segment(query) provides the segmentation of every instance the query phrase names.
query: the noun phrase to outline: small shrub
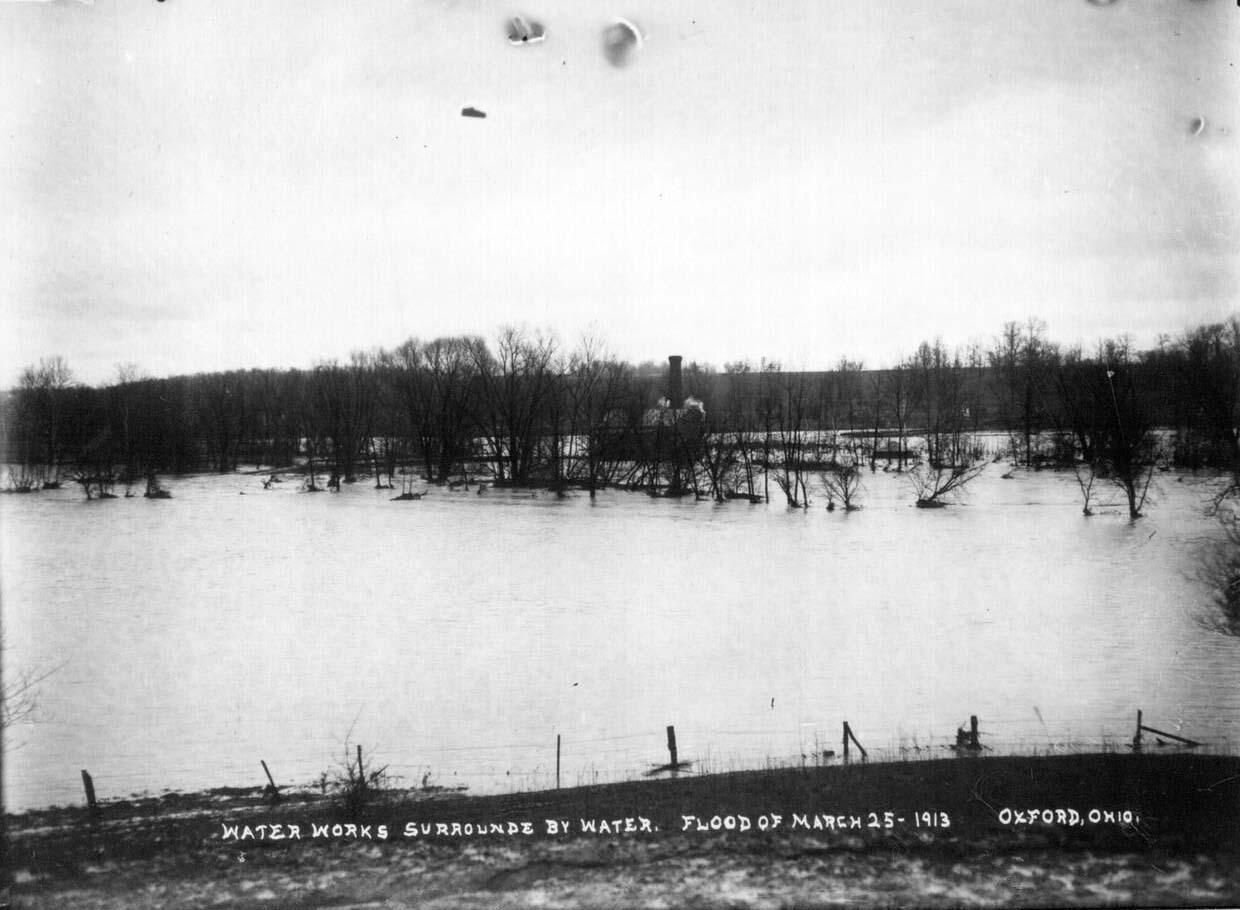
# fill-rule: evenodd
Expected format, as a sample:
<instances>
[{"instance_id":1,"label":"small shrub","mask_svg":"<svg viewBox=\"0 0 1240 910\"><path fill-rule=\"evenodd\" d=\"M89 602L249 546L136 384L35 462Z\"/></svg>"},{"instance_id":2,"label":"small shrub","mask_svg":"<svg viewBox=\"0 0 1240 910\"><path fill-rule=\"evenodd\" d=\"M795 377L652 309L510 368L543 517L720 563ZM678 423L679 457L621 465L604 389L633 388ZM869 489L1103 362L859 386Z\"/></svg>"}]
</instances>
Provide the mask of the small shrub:
<instances>
[{"instance_id":1,"label":"small shrub","mask_svg":"<svg viewBox=\"0 0 1240 910\"><path fill-rule=\"evenodd\" d=\"M346 742L343 760L340 766L322 774L319 781L320 788L326 790L329 785L335 793L337 809L347 820L357 820L363 817L379 795L391 786L393 779L387 772L387 765L374 769L364 768L362 747L358 744L355 757L351 755L349 746Z\"/></svg>"}]
</instances>

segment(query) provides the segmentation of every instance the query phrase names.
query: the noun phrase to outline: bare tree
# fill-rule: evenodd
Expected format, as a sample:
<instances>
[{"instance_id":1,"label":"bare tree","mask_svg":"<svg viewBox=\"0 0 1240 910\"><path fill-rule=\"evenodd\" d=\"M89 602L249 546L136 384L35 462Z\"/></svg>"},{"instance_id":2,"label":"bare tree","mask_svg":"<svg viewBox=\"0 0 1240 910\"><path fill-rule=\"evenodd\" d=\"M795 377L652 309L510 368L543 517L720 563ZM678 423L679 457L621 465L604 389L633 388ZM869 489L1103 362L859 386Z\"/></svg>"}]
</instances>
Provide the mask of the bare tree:
<instances>
[{"instance_id":1,"label":"bare tree","mask_svg":"<svg viewBox=\"0 0 1240 910\"><path fill-rule=\"evenodd\" d=\"M195 412L199 419L201 436L206 442L207 456L212 468L219 473L227 473L236 469L239 457L246 406L244 385L236 372L199 374L191 378L191 386L194 391Z\"/></svg>"},{"instance_id":2,"label":"bare tree","mask_svg":"<svg viewBox=\"0 0 1240 910\"><path fill-rule=\"evenodd\" d=\"M923 508L943 507L948 496L953 496L985 470L985 449L967 430L964 371L959 355L951 356L937 340L934 345L922 344L915 359L918 392L925 412L927 456L926 462L915 467L909 476L916 495L916 506Z\"/></svg>"},{"instance_id":3,"label":"bare tree","mask_svg":"<svg viewBox=\"0 0 1240 910\"><path fill-rule=\"evenodd\" d=\"M10 674L3 671L9 662L7 641L0 637L0 714L0 732L6 749L10 743L9 732L17 725L33 722L38 706L38 688L41 683L62 668L63 664L42 670L21 669Z\"/></svg>"},{"instance_id":4,"label":"bare tree","mask_svg":"<svg viewBox=\"0 0 1240 910\"><path fill-rule=\"evenodd\" d=\"M1164 338L1160 350L1148 352L1142 358L1145 363L1155 366L1164 383L1170 377L1176 434L1175 461L1186 467L1210 466L1233 470L1240 450L1240 316L1233 316L1226 322L1190 328L1178 341Z\"/></svg>"},{"instance_id":5,"label":"bare tree","mask_svg":"<svg viewBox=\"0 0 1240 910\"><path fill-rule=\"evenodd\" d=\"M907 434L910 415L916 401L914 397L915 388L910 388L909 373L909 365L898 364L892 371L891 382L891 411L896 421L897 443L897 472L903 472L905 468L907 448ZM923 389L923 398L928 401L929 397Z\"/></svg>"},{"instance_id":6,"label":"bare tree","mask_svg":"<svg viewBox=\"0 0 1240 910\"><path fill-rule=\"evenodd\" d=\"M398 457L398 427L401 411L396 380L397 366L391 353L381 349L370 355L374 381L374 399L371 431L365 442L370 454L375 489L393 489Z\"/></svg>"},{"instance_id":7,"label":"bare tree","mask_svg":"<svg viewBox=\"0 0 1240 910\"><path fill-rule=\"evenodd\" d=\"M369 448L377 389L376 367L378 355L354 351L347 366L331 361L319 363L310 378L312 412L322 438L329 443L331 456L331 477L328 486L338 490L341 483L351 483L357 480L357 464Z\"/></svg>"},{"instance_id":8,"label":"bare tree","mask_svg":"<svg viewBox=\"0 0 1240 910\"><path fill-rule=\"evenodd\" d=\"M743 433L727 429L727 416L711 412L707 414L701 437L694 451L697 462L695 469L699 466L706 485L705 495L718 502L737 497L737 489L743 485L749 490L748 497L752 498L752 471L748 469L750 462L745 456L746 447Z\"/></svg>"},{"instance_id":9,"label":"bare tree","mask_svg":"<svg viewBox=\"0 0 1240 910\"><path fill-rule=\"evenodd\" d=\"M736 462L731 469L718 471L719 480L724 484L723 494L725 498L746 498L752 503L760 500L755 489L755 464L752 445L757 425L757 417L754 398L753 366L744 360L725 364L721 400L712 412L721 426L721 432L730 434ZM757 387L758 394L763 393L765 382Z\"/></svg>"},{"instance_id":10,"label":"bare tree","mask_svg":"<svg viewBox=\"0 0 1240 910\"><path fill-rule=\"evenodd\" d=\"M853 461L840 464L832 470L822 472L820 476L828 496L828 510L834 510L836 500L841 502L845 511L851 512L861 508L855 503L863 487L860 470Z\"/></svg>"},{"instance_id":11,"label":"bare tree","mask_svg":"<svg viewBox=\"0 0 1240 910\"><path fill-rule=\"evenodd\" d=\"M23 463L23 474L32 486L55 487L59 485L64 458L62 434L69 391L75 384L72 372L64 358L59 355L41 359L37 365L28 366L21 372L17 393L18 416L17 427L22 439L20 444Z\"/></svg>"},{"instance_id":12,"label":"bare tree","mask_svg":"<svg viewBox=\"0 0 1240 910\"><path fill-rule=\"evenodd\" d=\"M530 335L523 329L505 326L498 337L494 356L484 347L474 348L475 362L481 393L477 402L478 423L487 439L496 481L526 484L530 482L539 438L547 423L547 408L554 386L553 361L556 345L554 338L540 334Z\"/></svg>"},{"instance_id":13,"label":"bare tree","mask_svg":"<svg viewBox=\"0 0 1240 910\"><path fill-rule=\"evenodd\" d=\"M1106 390L1114 420L1106 435L1101 457L1106 476L1125 493L1130 520L1140 519L1147 498L1155 467L1155 441L1147 414L1135 387L1134 372L1128 362L1127 345L1115 346L1108 344L1099 353L1105 365ZM1105 397L1100 407L1106 411ZM1101 382L1095 388L1101 394Z\"/></svg>"},{"instance_id":14,"label":"bare tree","mask_svg":"<svg viewBox=\"0 0 1240 910\"><path fill-rule=\"evenodd\" d=\"M570 463L581 466L578 472L583 472L585 484L592 499L596 497L597 489L610 480L619 459L610 446L613 425L621 411L630 376L628 367L608 353L601 339L592 332L583 335L576 351L570 356L568 364L570 411L569 449Z\"/></svg>"},{"instance_id":15,"label":"bare tree","mask_svg":"<svg viewBox=\"0 0 1240 910\"><path fill-rule=\"evenodd\" d=\"M425 477L430 482L445 482L452 473L461 468L471 449L478 361L485 358L485 344L480 337L469 336L441 337L425 344L410 338L396 349L398 399L404 408L408 427L424 466Z\"/></svg>"},{"instance_id":16,"label":"bare tree","mask_svg":"<svg viewBox=\"0 0 1240 910\"><path fill-rule=\"evenodd\" d=\"M882 372L876 370L871 373L872 395L873 425L870 449L870 469L873 474L876 470L879 447L879 436L882 423L882 405L883 395Z\"/></svg>"},{"instance_id":17,"label":"bare tree","mask_svg":"<svg viewBox=\"0 0 1240 910\"><path fill-rule=\"evenodd\" d=\"M805 482L808 438L807 418L808 400L805 373L771 373L769 378L778 382L769 414L776 430L776 449L778 456L775 478L789 506L795 508L807 508L809 504L808 488ZM768 423L768 436L772 424Z\"/></svg>"},{"instance_id":18,"label":"bare tree","mask_svg":"<svg viewBox=\"0 0 1240 910\"><path fill-rule=\"evenodd\" d=\"M778 379L781 372L780 362L761 360L758 379L759 392L756 403L757 426L760 432L761 448L761 463L763 470L763 497L766 502L770 502L769 485L774 463L774 454L776 450L776 430L781 421L781 398Z\"/></svg>"},{"instance_id":19,"label":"bare tree","mask_svg":"<svg viewBox=\"0 0 1240 910\"><path fill-rule=\"evenodd\" d=\"M916 506L920 508L936 508L945 506L947 496L959 493L962 488L982 474L986 466L985 460L977 460L968 464L960 465L951 465L940 463L936 466L928 462L917 465L908 475L916 495Z\"/></svg>"},{"instance_id":20,"label":"bare tree","mask_svg":"<svg viewBox=\"0 0 1240 910\"><path fill-rule=\"evenodd\" d=\"M1095 463L1073 463L1074 475L1081 493L1083 501L1082 513L1087 517L1092 516L1093 512L1091 508L1095 482L1097 478L1097 467Z\"/></svg>"},{"instance_id":21,"label":"bare tree","mask_svg":"<svg viewBox=\"0 0 1240 910\"><path fill-rule=\"evenodd\" d=\"M140 384L147 378L139 366L131 362L115 364L116 381L113 391L115 405L120 417L121 429L121 449L124 459L124 470L127 477L136 477L139 471L134 426L137 419L136 412L140 404L141 392Z\"/></svg>"},{"instance_id":22,"label":"bare tree","mask_svg":"<svg viewBox=\"0 0 1240 910\"><path fill-rule=\"evenodd\" d=\"M318 404L313 373L307 374L298 373L289 391L295 402L298 429L296 434L306 458L304 488L306 492L321 492L323 488L317 485L317 471L316 458L323 449L323 422Z\"/></svg>"},{"instance_id":23,"label":"bare tree","mask_svg":"<svg viewBox=\"0 0 1240 910\"><path fill-rule=\"evenodd\" d=\"M1058 356L1058 350L1045 340L1046 324L1040 319L1030 316L1023 326L1016 322L1005 323L1002 334L990 352L990 362L998 383L997 395L1000 417L1004 429L1008 432L1014 461L1028 468L1035 467L1036 443L1044 425L1054 363Z\"/></svg>"}]
</instances>

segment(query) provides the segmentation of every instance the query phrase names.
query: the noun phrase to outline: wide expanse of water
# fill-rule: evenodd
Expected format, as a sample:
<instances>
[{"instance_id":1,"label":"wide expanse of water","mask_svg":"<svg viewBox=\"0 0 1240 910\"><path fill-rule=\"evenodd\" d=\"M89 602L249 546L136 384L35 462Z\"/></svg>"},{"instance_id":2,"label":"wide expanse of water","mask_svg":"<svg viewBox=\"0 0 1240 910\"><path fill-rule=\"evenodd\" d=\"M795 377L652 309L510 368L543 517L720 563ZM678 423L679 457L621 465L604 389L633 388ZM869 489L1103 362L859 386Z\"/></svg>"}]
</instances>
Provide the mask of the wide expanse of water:
<instances>
[{"instance_id":1,"label":"wide expanse of water","mask_svg":"<svg viewBox=\"0 0 1240 910\"><path fill-rule=\"evenodd\" d=\"M488 792L555 785L555 738L561 735L564 785L637 776L667 758L665 727L675 724L681 757L708 771L823 759L847 719L866 748L886 756L941 754L970 714L979 714L984 743L998 751L1124 748L1142 708L1148 724L1233 751L1240 742L1240 642L1204 628L1208 595L1197 577L1199 554L1217 528L1201 511L1212 487L1207 479L1161 473L1146 518L1130 524L1109 489L1112 506L1084 519L1074 477L1047 472L1002 479L994 464L956 507L918 511L906 478L867 474L863 511L828 513L821 495L808 512L772 505L659 500L610 490L599 497L432 491L419 502L394 502L364 481L339 493L303 494L293 481L265 490L254 476L171 478L172 500L84 501L75 488L0 499L5 674L53 671L40 685L34 722L7 731L4 777L9 810L81 800L80 769L90 769L101 799L168 788L261 784L264 758L280 783L306 783L339 766L346 744L358 744L408 785L435 784Z\"/></svg>"}]
</instances>

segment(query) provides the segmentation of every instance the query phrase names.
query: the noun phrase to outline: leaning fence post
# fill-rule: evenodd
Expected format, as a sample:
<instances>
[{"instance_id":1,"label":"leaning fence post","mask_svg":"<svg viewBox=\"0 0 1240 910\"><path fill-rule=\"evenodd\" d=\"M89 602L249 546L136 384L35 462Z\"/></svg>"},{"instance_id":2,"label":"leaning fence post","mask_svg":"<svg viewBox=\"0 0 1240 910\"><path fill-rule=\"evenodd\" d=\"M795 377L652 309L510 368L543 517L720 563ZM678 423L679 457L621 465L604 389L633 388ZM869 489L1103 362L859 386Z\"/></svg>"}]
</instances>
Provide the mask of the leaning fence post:
<instances>
[{"instance_id":1,"label":"leaning fence post","mask_svg":"<svg viewBox=\"0 0 1240 910\"><path fill-rule=\"evenodd\" d=\"M269 789L273 803L278 803L280 799L279 791L265 760L259 759L269 783Z\"/></svg>"},{"instance_id":2,"label":"leaning fence post","mask_svg":"<svg viewBox=\"0 0 1240 910\"><path fill-rule=\"evenodd\" d=\"M1174 741L1190 747L1195 747L1201 745L1199 742L1146 725L1141 722L1142 718L1142 714L1139 710L1138 715L1138 726L1133 745L1134 751L1140 751L1141 747L1141 735L1142 731L1151 733L1157 737L1165 737ZM1158 739L1158 744L1163 745L1162 739Z\"/></svg>"},{"instance_id":3,"label":"leaning fence post","mask_svg":"<svg viewBox=\"0 0 1240 910\"><path fill-rule=\"evenodd\" d=\"M847 761L849 753L849 739L855 745L861 754L863 762L868 758L868 754L855 735L847 721L844 721L844 757Z\"/></svg>"},{"instance_id":4,"label":"leaning fence post","mask_svg":"<svg viewBox=\"0 0 1240 910\"><path fill-rule=\"evenodd\" d=\"M670 756L670 766L674 771L678 766L678 761L676 740L674 726L669 724L667 727L667 745Z\"/></svg>"},{"instance_id":5,"label":"leaning fence post","mask_svg":"<svg viewBox=\"0 0 1240 910\"><path fill-rule=\"evenodd\" d=\"M82 769L81 774L88 806L88 809L91 819L98 819L101 815L97 802L92 778L86 769Z\"/></svg>"}]
</instances>

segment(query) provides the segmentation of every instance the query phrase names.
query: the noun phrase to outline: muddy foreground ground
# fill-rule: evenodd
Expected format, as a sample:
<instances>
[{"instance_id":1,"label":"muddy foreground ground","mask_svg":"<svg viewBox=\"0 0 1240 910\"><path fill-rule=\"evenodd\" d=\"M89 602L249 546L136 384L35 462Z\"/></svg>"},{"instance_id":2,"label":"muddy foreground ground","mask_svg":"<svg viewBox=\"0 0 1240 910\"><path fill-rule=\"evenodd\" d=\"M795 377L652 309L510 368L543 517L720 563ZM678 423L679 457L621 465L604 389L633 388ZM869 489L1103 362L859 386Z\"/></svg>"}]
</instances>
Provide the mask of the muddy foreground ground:
<instances>
[{"instance_id":1,"label":"muddy foreground ground","mask_svg":"<svg viewBox=\"0 0 1240 910\"><path fill-rule=\"evenodd\" d=\"M289 793L275 806L261 792L228 790L110 803L94 823L83 807L44 810L6 818L13 907L261 907L265 908L558 907L1240 906L1240 758L1229 755L1105 755L1048 757L985 757L713 775L494 797L396 790L372 795L352 822L337 798Z\"/></svg>"}]
</instances>

